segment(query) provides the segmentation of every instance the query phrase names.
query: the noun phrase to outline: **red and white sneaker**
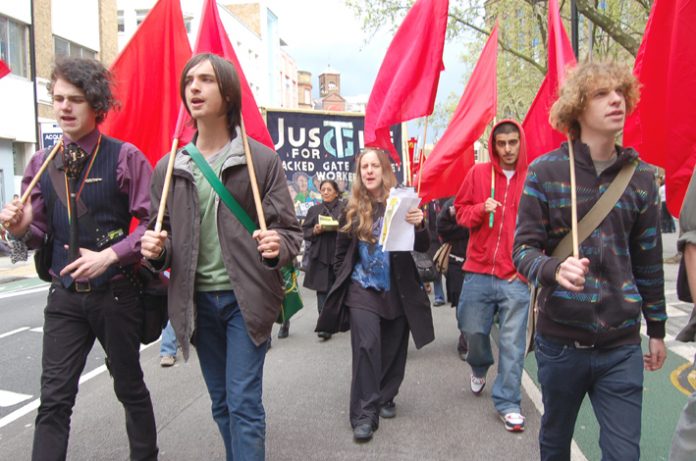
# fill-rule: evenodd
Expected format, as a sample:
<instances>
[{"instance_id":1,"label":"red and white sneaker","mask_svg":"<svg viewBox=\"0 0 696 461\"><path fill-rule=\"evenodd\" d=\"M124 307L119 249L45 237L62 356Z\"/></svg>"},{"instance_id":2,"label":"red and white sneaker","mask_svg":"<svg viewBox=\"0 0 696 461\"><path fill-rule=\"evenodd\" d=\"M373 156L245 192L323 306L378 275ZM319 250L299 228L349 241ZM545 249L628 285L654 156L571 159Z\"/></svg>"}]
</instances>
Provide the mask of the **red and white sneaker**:
<instances>
[{"instance_id":1,"label":"red and white sneaker","mask_svg":"<svg viewBox=\"0 0 696 461\"><path fill-rule=\"evenodd\" d=\"M523 432L525 425L525 418L520 414L515 412L511 412L504 415L500 415L501 420L504 422L505 428L507 431L514 432Z\"/></svg>"}]
</instances>

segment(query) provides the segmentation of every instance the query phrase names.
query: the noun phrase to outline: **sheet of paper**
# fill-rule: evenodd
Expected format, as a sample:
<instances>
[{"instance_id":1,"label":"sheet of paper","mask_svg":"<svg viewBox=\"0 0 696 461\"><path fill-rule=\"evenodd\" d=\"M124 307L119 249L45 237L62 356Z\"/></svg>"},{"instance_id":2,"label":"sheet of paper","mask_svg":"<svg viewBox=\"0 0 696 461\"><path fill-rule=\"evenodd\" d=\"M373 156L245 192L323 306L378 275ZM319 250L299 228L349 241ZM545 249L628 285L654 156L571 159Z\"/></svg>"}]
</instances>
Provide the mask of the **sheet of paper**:
<instances>
[{"instance_id":1,"label":"sheet of paper","mask_svg":"<svg viewBox=\"0 0 696 461\"><path fill-rule=\"evenodd\" d=\"M411 186L406 188L392 188L386 202L386 207L382 230L379 241L382 246L384 251L412 251L414 247L415 233L413 225L406 222L405 218L408 210L418 206L420 199L415 191Z\"/></svg>"},{"instance_id":2,"label":"sheet of paper","mask_svg":"<svg viewBox=\"0 0 696 461\"><path fill-rule=\"evenodd\" d=\"M334 231L338 229L339 222L330 216L320 215L318 217L318 223L323 230L328 231Z\"/></svg>"}]
</instances>

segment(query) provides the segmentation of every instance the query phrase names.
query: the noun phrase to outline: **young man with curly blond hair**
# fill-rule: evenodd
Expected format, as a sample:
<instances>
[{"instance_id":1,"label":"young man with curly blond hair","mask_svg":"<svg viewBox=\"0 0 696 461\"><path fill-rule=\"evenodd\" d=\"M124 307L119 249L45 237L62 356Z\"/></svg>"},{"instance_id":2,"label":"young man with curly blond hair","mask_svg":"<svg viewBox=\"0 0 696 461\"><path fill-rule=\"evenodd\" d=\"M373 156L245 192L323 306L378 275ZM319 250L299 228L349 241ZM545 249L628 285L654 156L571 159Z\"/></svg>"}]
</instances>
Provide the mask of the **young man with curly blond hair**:
<instances>
[{"instance_id":1,"label":"young man with curly blond hair","mask_svg":"<svg viewBox=\"0 0 696 461\"><path fill-rule=\"evenodd\" d=\"M569 74L551 111L550 120L555 129L569 133L574 146L578 220L582 218L599 199L625 164L634 163L636 167L628 185L605 219L579 246L579 257L558 258L550 256L560 241L571 229L571 205L568 143L531 163L520 203L513 258L520 273L542 289L538 298L538 320L535 350L544 406L539 438L541 460L568 460L577 415L585 394L589 397L599 424L602 460L639 460L640 450L643 368L654 372L662 367L666 354L664 342L666 319L660 226L659 194L655 180L656 169L639 159L637 151L616 144L617 135L623 130L626 115L637 105L638 83L628 68L609 62L582 63ZM647 325L649 351L643 356L641 352L641 313Z\"/></svg>"}]
</instances>

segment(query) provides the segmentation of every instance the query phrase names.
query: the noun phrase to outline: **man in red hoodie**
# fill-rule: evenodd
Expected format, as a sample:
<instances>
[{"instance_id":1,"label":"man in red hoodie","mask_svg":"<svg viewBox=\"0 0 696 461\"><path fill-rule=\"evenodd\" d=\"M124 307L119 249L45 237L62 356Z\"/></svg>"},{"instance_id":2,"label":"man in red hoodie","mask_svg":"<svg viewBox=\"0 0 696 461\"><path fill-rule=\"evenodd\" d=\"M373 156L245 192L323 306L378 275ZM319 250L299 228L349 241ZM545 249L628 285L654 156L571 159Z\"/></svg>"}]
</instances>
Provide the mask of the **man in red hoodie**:
<instances>
[{"instance_id":1,"label":"man in red hoodie","mask_svg":"<svg viewBox=\"0 0 696 461\"><path fill-rule=\"evenodd\" d=\"M528 287L518 274L512 260L512 252L518 205L526 175L526 147L523 129L516 121L504 120L494 126L489 142L490 161L476 164L468 173L455 199L457 222L471 231L464 268L465 275L457 312L459 327L468 340L469 348L467 359L472 369L470 385L474 395L480 395L486 383L486 374L494 359L491 348L490 333L496 314L499 322L499 351L498 374L492 389L493 402L508 431L519 432L524 431L525 421L520 412L521 393L520 389L525 351L525 339L529 298Z\"/></svg>"}]
</instances>

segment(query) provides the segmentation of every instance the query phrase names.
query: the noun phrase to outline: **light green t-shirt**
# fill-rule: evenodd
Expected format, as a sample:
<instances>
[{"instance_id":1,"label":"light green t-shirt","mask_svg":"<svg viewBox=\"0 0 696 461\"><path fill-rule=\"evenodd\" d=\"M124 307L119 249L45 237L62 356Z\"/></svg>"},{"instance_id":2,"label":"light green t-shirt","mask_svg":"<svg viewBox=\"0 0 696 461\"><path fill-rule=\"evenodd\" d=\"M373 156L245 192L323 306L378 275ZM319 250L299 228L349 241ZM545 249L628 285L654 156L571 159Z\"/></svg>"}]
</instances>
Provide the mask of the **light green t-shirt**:
<instances>
[{"instance_id":1,"label":"light green t-shirt","mask_svg":"<svg viewBox=\"0 0 696 461\"><path fill-rule=\"evenodd\" d=\"M232 289L227 271L223 263L219 238L218 236L216 202L217 194L197 166L193 162L193 175L198 194L200 209L200 241L195 283L196 291L219 291ZM230 150L229 143L217 152L206 160L219 178L222 166L227 158Z\"/></svg>"}]
</instances>

